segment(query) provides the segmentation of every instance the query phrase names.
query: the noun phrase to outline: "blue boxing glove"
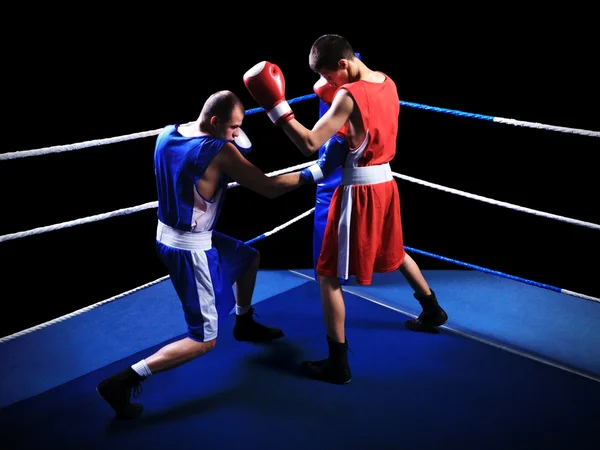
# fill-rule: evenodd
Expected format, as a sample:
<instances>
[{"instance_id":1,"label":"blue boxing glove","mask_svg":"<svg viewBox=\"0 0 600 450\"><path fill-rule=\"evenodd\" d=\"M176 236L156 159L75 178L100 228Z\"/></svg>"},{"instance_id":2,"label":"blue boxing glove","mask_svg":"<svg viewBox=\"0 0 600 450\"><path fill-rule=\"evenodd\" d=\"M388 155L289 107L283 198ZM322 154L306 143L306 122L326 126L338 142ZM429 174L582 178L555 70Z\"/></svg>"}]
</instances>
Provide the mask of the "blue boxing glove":
<instances>
[{"instance_id":1,"label":"blue boxing glove","mask_svg":"<svg viewBox=\"0 0 600 450\"><path fill-rule=\"evenodd\" d=\"M332 173L339 167L344 165L347 156L349 152L349 146L346 140L342 136L334 135L323 145L321 157L313 164L304 169L299 173L305 183L315 183L325 178Z\"/></svg>"},{"instance_id":2,"label":"blue boxing glove","mask_svg":"<svg viewBox=\"0 0 600 450\"><path fill-rule=\"evenodd\" d=\"M237 137L232 141L237 148L243 155L247 155L252 149L252 144L251 142L243 130L239 127L239 133Z\"/></svg>"}]
</instances>

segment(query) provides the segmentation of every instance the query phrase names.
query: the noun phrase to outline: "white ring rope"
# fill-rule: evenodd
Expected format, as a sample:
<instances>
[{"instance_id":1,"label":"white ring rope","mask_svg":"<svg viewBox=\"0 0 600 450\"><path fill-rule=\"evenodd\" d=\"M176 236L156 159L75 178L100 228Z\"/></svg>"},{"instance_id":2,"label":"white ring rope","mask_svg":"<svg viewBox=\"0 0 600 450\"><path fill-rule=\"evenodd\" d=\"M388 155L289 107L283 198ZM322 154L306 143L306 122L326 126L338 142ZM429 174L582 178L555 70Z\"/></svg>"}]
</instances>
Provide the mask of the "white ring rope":
<instances>
[{"instance_id":1,"label":"white ring rope","mask_svg":"<svg viewBox=\"0 0 600 450\"><path fill-rule=\"evenodd\" d=\"M53 146L30 150L18 151L0 154L0 161L5 160L10 160L33 156L37 156L70 151L92 147L105 145L154 136L158 135L162 130L162 128L160 129L108 138L87 141L66 145L61 145Z\"/></svg>"},{"instance_id":2,"label":"white ring rope","mask_svg":"<svg viewBox=\"0 0 600 450\"><path fill-rule=\"evenodd\" d=\"M393 176L399 178L415 183L450 193L502 207L543 217L594 229L600 230L600 225L588 222L540 211L520 206L505 202L492 199L436 184L421 180L408 176L393 172L392 171Z\"/></svg>"},{"instance_id":3,"label":"white ring rope","mask_svg":"<svg viewBox=\"0 0 600 450\"><path fill-rule=\"evenodd\" d=\"M73 220L52 225L40 227L25 231L8 234L0 236L0 243L7 241L44 233L61 229L108 219L113 217L125 215L153 208L157 208L158 202L154 201L140 205L121 209L110 212ZM313 160L308 162L286 168L266 174L269 177L301 169L313 164ZM239 186L237 182L228 183L228 189Z\"/></svg>"},{"instance_id":4,"label":"white ring rope","mask_svg":"<svg viewBox=\"0 0 600 450\"><path fill-rule=\"evenodd\" d=\"M498 123L531 128L566 133L576 134L584 136L595 137L600 137L600 132L582 129L564 127L524 121L499 117L494 117L493 122Z\"/></svg>"},{"instance_id":5,"label":"white ring rope","mask_svg":"<svg viewBox=\"0 0 600 450\"><path fill-rule=\"evenodd\" d=\"M0 243L7 241L30 236L75 226L99 221L118 216L126 215L137 212L157 207L158 202L154 201L133 207L124 208L110 212L64 222L46 226L39 227L25 231L8 234L0 236Z\"/></svg>"},{"instance_id":6,"label":"white ring rope","mask_svg":"<svg viewBox=\"0 0 600 450\"><path fill-rule=\"evenodd\" d=\"M0 338L0 344L4 343L29 333L45 328L49 326L66 320L121 298L138 291L146 288L163 281L169 278L169 274L158 279L112 297L89 306L80 309L52 320L43 323L4 337ZM294 218L251 240L245 243L251 243L272 235L277 232L308 216L313 213L315 208L314 207Z\"/></svg>"},{"instance_id":7,"label":"white ring rope","mask_svg":"<svg viewBox=\"0 0 600 450\"><path fill-rule=\"evenodd\" d=\"M600 137L600 132L596 131L550 125L513 119L484 115L437 107L430 106L411 102L400 101L400 104L412 108L462 117L472 118L502 124L540 129L565 133L577 134L592 137ZM115 143L158 135L163 129L158 129L135 133L109 138L86 141L67 145L60 145L28 150L24 150L4 153L0 154L0 161L9 160L69 151ZM295 103L309 99L316 98L316 94L312 94L288 100L288 103ZM246 111L246 116L260 112L264 112L264 108L255 108Z\"/></svg>"},{"instance_id":8,"label":"white ring rope","mask_svg":"<svg viewBox=\"0 0 600 450\"><path fill-rule=\"evenodd\" d=\"M405 101L400 101L400 105L408 107L432 112L448 114L455 116L481 120L497 123L538 129L566 133L574 134L591 137L600 137L600 132L596 131L574 128L551 125L534 122L524 121L494 116L485 115L438 107L431 106Z\"/></svg>"},{"instance_id":9,"label":"white ring rope","mask_svg":"<svg viewBox=\"0 0 600 450\"><path fill-rule=\"evenodd\" d=\"M168 275L130 290L122 293L110 298L67 314L60 317L43 323L26 329L4 337L0 338L0 344L4 343L19 337L44 328L49 326L66 320L116 300L165 280L169 278Z\"/></svg>"},{"instance_id":10,"label":"white ring rope","mask_svg":"<svg viewBox=\"0 0 600 450\"><path fill-rule=\"evenodd\" d=\"M547 213L492 199L436 184L405 175L393 172L394 177L457 195L499 206L519 211L594 229L600 229L600 225L558 215ZM12 152L0 154L0 161L69 151L121 142L158 135L163 129L159 129L119 136L111 138L93 140L67 145L54 146L30 150ZM15 233L0 236L0 243L6 241L89 223L129 214L157 207L159 202L154 201L133 207L125 208L110 212ZM596 137L600 137L599 132L561 127L489 116L484 116L405 102L406 106L433 111L489 120L493 122L569 133L573 133ZM0 339L1 344L29 333L63 321L151 286L169 278L168 274L156 280L97 303L52 320L7 336ZM253 239L249 243L260 240L277 232L313 213L314 207L293 219ZM314 163L314 160L265 174L270 177L304 168ZM600 301L600 299L564 289L559 289L561 293L594 301ZM261 107L245 112L249 114L262 111ZM228 184L228 188L238 187L240 183L234 182ZM299 98L289 101L291 102L303 100ZM304 98L312 98L316 95L309 95Z\"/></svg>"},{"instance_id":11,"label":"white ring rope","mask_svg":"<svg viewBox=\"0 0 600 450\"><path fill-rule=\"evenodd\" d=\"M543 217L593 229L600 230L600 225L592 223L532 209L462 191L436 184L398 173L392 172L393 176L404 180L450 193L502 207ZM99 221L118 216L134 213L140 211L157 207L158 203L155 201L136 206L74 220L37 228L25 231L8 234L0 236L0 243L11 240L83 224ZM310 160L309 162L286 168L266 174L268 176L274 176L303 168L314 163ZM240 186L237 182L229 183L228 188Z\"/></svg>"}]
</instances>

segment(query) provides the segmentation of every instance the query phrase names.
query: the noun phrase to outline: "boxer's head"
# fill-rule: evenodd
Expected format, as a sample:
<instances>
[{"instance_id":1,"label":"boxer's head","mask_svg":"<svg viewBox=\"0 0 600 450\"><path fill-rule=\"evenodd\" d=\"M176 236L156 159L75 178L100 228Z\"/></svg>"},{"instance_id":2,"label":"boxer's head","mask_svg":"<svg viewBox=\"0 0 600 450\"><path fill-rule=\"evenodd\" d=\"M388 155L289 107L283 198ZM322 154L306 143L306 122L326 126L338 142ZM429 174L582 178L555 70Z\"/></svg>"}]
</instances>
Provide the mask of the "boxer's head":
<instances>
[{"instance_id":1,"label":"boxer's head","mask_svg":"<svg viewBox=\"0 0 600 450\"><path fill-rule=\"evenodd\" d=\"M240 99L233 93L227 90L223 90L212 94L206 101L202 109L200 116L200 130L214 137L229 140L233 140L239 135L239 131L245 114L245 109Z\"/></svg>"},{"instance_id":2,"label":"boxer's head","mask_svg":"<svg viewBox=\"0 0 600 450\"><path fill-rule=\"evenodd\" d=\"M344 37L334 34L328 34L320 37L314 42L311 48L309 56L309 65L312 71L321 75L332 87L336 88L352 80L358 72L357 60L358 60L350 43Z\"/></svg>"}]
</instances>

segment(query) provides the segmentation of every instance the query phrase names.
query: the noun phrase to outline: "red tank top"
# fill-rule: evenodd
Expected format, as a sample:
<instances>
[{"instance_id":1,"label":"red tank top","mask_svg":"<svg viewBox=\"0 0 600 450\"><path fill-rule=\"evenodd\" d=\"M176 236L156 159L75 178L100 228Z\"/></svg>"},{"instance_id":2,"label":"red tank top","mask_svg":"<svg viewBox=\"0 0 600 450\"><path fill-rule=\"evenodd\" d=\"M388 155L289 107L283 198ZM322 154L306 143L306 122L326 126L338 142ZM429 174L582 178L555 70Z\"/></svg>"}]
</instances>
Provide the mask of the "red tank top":
<instances>
[{"instance_id":1,"label":"red tank top","mask_svg":"<svg viewBox=\"0 0 600 450\"><path fill-rule=\"evenodd\" d=\"M368 166L388 163L394 158L396 151L396 144L400 106L396 85L391 78L385 74L385 81L381 83L374 83L361 80L341 86L349 91L354 99L361 113L363 126L369 137L369 141L359 161L359 166ZM345 135L348 131L345 125L339 132Z\"/></svg>"}]
</instances>

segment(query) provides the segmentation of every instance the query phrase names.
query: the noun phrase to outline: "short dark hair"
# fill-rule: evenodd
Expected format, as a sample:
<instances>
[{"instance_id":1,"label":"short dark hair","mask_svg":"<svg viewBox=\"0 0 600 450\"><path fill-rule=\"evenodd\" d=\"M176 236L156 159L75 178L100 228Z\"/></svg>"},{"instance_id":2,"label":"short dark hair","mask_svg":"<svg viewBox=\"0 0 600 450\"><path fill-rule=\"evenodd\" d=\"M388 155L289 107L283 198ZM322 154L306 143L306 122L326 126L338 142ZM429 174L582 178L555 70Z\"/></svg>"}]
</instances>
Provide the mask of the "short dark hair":
<instances>
[{"instance_id":1,"label":"short dark hair","mask_svg":"<svg viewBox=\"0 0 600 450\"><path fill-rule=\"evenodd\" d=\"M346 59L350 60L354 58L355 54L353 49L349 42L342 36L335 34L327 34L316 39L311 48L309 58L309 66L313 72L318 73L324 70L330 71L334 71L338 69L338 63L340 59Z\"/></svg>"},{"instance_id":2,"label":"short dark hair","mask_svg":"<svg viewBox=\"0 0 600 450\"><path fill-rule=\"evenodd\" d=\"M222 90L212 94L205 102L204 106L203 106L201 115L205 120L209 120L213 115L224 121L230 120L233 111L237 106L244 112L244 107L239 97L229 90Z\"/></svg>"}]
</instances>

